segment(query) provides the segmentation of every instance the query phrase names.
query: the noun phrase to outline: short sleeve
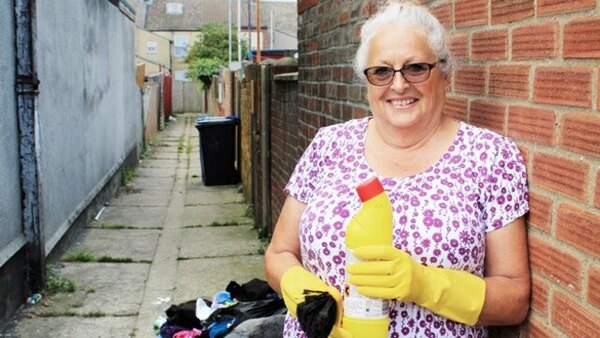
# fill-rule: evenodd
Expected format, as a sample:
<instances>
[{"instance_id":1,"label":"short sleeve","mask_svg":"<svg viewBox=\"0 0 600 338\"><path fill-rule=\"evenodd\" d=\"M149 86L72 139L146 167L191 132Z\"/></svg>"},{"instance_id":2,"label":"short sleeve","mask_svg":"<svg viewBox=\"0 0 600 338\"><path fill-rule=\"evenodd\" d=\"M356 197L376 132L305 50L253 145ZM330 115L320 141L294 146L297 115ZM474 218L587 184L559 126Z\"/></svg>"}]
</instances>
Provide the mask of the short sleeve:
<instances>
[{"instance_id":1,"label":"short sleeve","mask_svg":"<svg viewBox=\"0 0 600 338\"><path fill-rule=\"evenodd\" d=\"M287 184L284 189L285 193L304 203L309 201L316 186L323 168L322 163L323 152L326 144L326 138L324 128L319 130L297 163L293 172Z\"/></svg>"},{"instance_id":2,"label":"short sleeve","mask_svg":"<svg viewBox=\"0 0 600 338\"><path fill-rule=\"evenodd\" d=\"M511 139L500 137L494 140L495 146L495 156L490 157L491 163L490 170L485 181L485 197L482 217L485 224L485 231L488 232L504 227L519 217L523 215L529 211L528 198L527 177L526 168L521 154L517 146Z\"/></svg>"}]
</instances>

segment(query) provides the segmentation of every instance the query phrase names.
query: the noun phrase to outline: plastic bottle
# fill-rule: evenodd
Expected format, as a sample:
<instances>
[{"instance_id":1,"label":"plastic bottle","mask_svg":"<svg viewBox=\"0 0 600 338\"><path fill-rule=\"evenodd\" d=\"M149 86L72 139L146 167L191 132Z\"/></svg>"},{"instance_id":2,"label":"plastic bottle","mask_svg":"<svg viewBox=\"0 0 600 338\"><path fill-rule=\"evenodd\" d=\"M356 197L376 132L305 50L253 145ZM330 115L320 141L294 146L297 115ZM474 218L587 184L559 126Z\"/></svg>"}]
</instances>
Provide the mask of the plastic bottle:
<instances>
[{"instance_id":1,"label":"plastic bottle","mask_svg":"<svg viewBox=\"0 0 600 338\"><path fill-rule=\"evenodd\" d=\"M392 213L392 206L379 180L375 177L360 184L356 189L363 204L361 208L348 225L346 231L346 265L358 261L353 255L352 250L361 246L370 245L392 245L393 228ZM344 290L344 307L343 328L352 334L353 338L379 338L388 337L389 325L389 301L367 297L358 293L355 286L346 283Z\"/></svg>"}]
</instances>

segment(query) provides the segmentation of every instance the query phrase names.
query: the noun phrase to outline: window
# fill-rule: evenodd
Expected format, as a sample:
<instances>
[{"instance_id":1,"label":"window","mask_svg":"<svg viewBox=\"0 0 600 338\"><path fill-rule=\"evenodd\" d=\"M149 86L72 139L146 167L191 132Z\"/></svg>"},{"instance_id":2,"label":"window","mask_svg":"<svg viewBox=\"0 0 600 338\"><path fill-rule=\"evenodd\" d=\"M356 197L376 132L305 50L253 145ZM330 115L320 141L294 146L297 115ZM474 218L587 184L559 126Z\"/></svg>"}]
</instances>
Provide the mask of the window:
<instances>
[{"instance_id":1,"label":"window","mask_svg":"<svg viewBox=\"0 0 600 338\"><path fill-rule=\"evenodd\" d=\"M146 52L149 54L156 54L158 49L158 46L156 41L148 41L146 44Z\"/></svg>"},{"instance_id":2,"label":"window","mask_svg":"<svg viewBox=\"0 0 600 338\"><path fill-rule=\"evenodd\" d=\"M166 13L169 14L175 15L179 15L183 14L183 4L181 3L172 3L168 2L167 4L166 2Z\"/></svg>"},{"instance_id":3,"label":"window","mask_svg":"<svg viewBox=\"0 0 600 338\"><path fill-rule=\"evenodd\" d=\"M188 43L188 37L186 36L174 36L174 56L177 57L186 57L187 55Z\"/></svg>"}]
</instances>

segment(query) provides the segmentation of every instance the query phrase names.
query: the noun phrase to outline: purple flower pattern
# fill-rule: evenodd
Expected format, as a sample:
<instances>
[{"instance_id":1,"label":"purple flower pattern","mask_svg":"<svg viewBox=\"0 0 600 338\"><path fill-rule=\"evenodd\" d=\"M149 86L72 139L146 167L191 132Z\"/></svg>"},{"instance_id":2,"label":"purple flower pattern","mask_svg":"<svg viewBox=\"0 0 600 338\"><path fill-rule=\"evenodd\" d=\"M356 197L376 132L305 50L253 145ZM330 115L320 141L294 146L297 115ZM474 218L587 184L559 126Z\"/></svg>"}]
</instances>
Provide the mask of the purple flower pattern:
<instances>
[{"instance_id":1,"label":"purple flower pattern","mask_svg":"<svg viewBox=\"0 0 600 338\"><path fill-rule=\"evenodd\" d=\"M513 141L488 130L461 122L459 130L452 144L437 162L425 171L410 177L379 177L393 205L394 215L394 246L407 252L416 260L425 265L464 270L480 276L484 276L485 234L504 226L528 211L528 197L525 166L517 147ZM323 280L341 290L344 283L345 265L345 227L361 205L354 188L367 178L377 175L368 165L364 156L365 133L369 117L321 128L299 161L285 189L286 193L307 204L300 222L301 259L305 267ZM470 327L448 320L412 303L391 301L389 337L487 337L487 329L479 326ZM287 315L283 337L305 338L296 320Z\"/></svg>"}]
</instances>

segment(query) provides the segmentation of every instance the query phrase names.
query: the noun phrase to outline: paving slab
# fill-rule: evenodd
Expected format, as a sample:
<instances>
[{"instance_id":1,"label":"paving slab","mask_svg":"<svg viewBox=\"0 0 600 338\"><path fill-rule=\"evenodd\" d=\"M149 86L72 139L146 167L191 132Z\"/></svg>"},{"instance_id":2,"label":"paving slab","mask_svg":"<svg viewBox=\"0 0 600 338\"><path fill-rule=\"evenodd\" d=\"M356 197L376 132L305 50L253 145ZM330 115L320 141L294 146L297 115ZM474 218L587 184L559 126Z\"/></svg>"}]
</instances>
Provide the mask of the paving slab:
<instances>
[{"instance_id":1,"label":"paving slab","mask_svg":"<svg viewBox=\"0 0 600 338\"><path fill-rule=\"evenodd\" d=\"M155 159L172 160L176 160L180 157L180 153L166 152L160 152L154 151L148 155L147 158L150 159Z\"/></svg>"},{"instance_id":2,"label":"paving slab","mask_svg":"<svg viewBox=\"0 0 600 338\"><path fill-rule=\"evenodd\" d=\"M120 193L118 197L111 202L112 205L119 206L135 206L158 207L165 207L169 205L170 192L161 190L136 190L131 192L125 191L124 193Z\"/></svg>"},{"instance_id":3,"label":"paving slab","mask_svg":"<svg viewBox=\"0 0 600 338\"><path fill-rule=\"evenodd\" d=\"M156 178L148 177L135 177L127 183L127 188L135 190L171 190L173 186L174 181L174 177L160 177Z\"/></svg>"},{"instance_id":4,"label":"paving slab","mask_svg":"<svg viewBox=\"0 0 600 338\"><path fill-rule=\"evenodd\" d=\"M92 226L99 226L102 224L125 225L139 227L162 227L166 215L167 209L166 207L152 207L130 206L119 206L109 205L104 211L97 222L92 223Z\"/></svg>"},{"instance_id":5,"label":"paving slab","mask_svg":"<svg viewBox=\"0 0 600 338\"><path fill-rule=\"evenodd\" d=\"M175 168L138 168L135 170L136 176L141 177L174 177L175 175Z\"/></svg>"},{"instance_id":6,"label":"paving slab","mask_svg":"<svg viewBox=\"0 0 600 338\"><path fill-rule=\"evenodd\" d=\"M252 256L235 256L197 259L183 260L179 262L175 292L174 297L174 303L180 303L201 297L211 299L216 292L225 290L230 281L235 281L241 284L245 283L254 278L265 279L263 259L263 255L254 255Z\"/></svg>"},{"instance_id":7,"label":"paving slab","mask_svg":"<svg viewBox=\"0 0 600 338\"><path fill-rule=\"evenodd\" d=\"M139 162L138 168L173 168L177 167L178 162L183 162L183 160L179 160L159 159L146 159Z\"/></svg>"},{"instance_id":8,"label":"paving slab","mask_svg":"<svg viewBox=\"0 0 600 338\"><path fill-rule=\"evenodd\" d=\"M160 230L145 229L141 230L131 229L88 229L82 236L79 241L68 250L67 254L75 252L87 252L92 254L96 257L108 256L115 258L129 258L136 262L144 261L149 262L153 259L160 234Z\"/></svg>"},{"instance_id":9,"label":"paving slab","mask_svg":"<svg viewBox=\"0 0 600 338\"><path fill-rule=\"evenodd\" d=\"M224 203L244 203L244 196L236 189L228 188L207 187L200 189L188 190L186 196L185 203L187 206L196 205L223 204Z\"/></svg>"},{"instance_id":10,"label":"paving slab","mask_svg":"<svg viewBox=\"0 0 600 338\"><path fill-rule=\"evenodd\" d=\"M59 275L69 279L75 283L76 293L59 293L49 297L46 306L31 309L33 314L41 315L65 313L69 311L80 316L87 316L91 314L112 315L137 315L142 299L144 291L144 283L149 270L150 264L138 263L90 263L61 263L55 270Z\"/></svg>"},{"instance_id":11,"label":"paving slab","mask_svg":"<svg viewBox=\"0 0 600 338\"><path fill-rule=\"evenodd\" d=\"M204 226L220 224L252 224L253 220L249 217L246 216L248 205L241 203L223 203L219 204L186 206L183 212L183 226Z\"/></svg>"},{"instance_id":12,"label":"paving slab","mask_svg":"<svg viewBox=\"0 0 600 338\"><path fill-rule=\"evenodd\" d=\"M193 258L250 255L258 254L261 247L256 230L251 226L226 226L214 227L190 228L182 230L179 258Z\"/></svg>"},{"instance_id":13,"label":"paving slab","mask_svg":"<svg viewBox=\"0 0 600 338\"><path fill-rule=\"evenodd\" d=\"M4 335L0 334L0 337L21 338L46 338L50 337L55 338L61 337L68 338L82 337L89 338L96 338L135 337L134 330L136 317L132 316L84 318L76 317L43 317L33 318L20 322L11 332Z\"/></svg>"}]
</instances>

